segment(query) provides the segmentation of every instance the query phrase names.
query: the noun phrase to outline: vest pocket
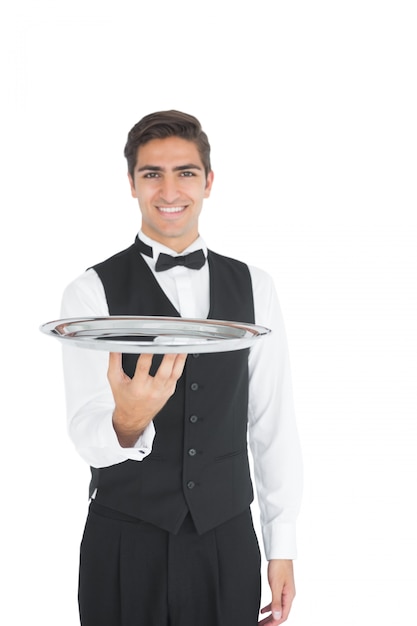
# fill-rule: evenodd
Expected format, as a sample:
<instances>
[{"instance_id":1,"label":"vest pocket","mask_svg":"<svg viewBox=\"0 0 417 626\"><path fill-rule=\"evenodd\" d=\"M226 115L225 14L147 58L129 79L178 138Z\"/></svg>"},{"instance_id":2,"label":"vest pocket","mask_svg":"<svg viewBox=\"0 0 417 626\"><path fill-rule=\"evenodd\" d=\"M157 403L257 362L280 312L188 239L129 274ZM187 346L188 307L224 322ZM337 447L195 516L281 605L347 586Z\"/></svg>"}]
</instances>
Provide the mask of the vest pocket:
<instances>
[{"instance_id":1,"label":"vest pocket","mask_svg":"<svg viewBox=\"0 0 417 626\"><path fill-rule=\"evenodd\" d=\"M214 461L217 462L221 462L243 454L246 454L247 450L246 448L240 450L214 457Z\"/></svg>"}]
</instances>

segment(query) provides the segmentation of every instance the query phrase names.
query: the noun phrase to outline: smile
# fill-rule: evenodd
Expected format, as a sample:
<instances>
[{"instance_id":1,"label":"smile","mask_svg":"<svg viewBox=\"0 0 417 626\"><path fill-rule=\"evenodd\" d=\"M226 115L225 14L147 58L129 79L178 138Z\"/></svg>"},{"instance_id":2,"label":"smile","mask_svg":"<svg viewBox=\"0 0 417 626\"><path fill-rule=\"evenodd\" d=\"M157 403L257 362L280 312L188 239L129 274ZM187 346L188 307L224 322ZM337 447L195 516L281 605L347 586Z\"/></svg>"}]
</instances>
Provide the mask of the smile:
<instances>
[{"instance_id":1,"label":"smile","mask_svg":"<svg viewBox=\"0 0 417 626\"><path fill-rule=\"evenodd\" d=\"M159 206L158 209L160 211L163 213L178 213L184 211L186 207L184 206L167 207Z\"/></svg>"}]
</instances>

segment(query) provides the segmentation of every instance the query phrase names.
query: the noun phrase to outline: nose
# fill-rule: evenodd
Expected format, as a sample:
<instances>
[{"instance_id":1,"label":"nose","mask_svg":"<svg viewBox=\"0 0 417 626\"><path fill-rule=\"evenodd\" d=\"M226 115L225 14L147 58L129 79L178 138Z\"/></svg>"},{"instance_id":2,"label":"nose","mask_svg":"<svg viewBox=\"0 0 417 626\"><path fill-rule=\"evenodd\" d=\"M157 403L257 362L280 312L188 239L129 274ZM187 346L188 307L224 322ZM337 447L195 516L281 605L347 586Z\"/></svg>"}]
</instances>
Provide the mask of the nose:
<instances>
[{"instance_id":1,"label":"nose","mask_svg":"<svg viewBox=\"0 0 417 626\"><path fill-rule=\"evenodd\" d=\"M174 204L178 199L180 195L178 188L177 181L175 177L170 177L166 176L161 179L160 193L160 197L163 202L167 204Z\"/></svg>"}]
</instances>

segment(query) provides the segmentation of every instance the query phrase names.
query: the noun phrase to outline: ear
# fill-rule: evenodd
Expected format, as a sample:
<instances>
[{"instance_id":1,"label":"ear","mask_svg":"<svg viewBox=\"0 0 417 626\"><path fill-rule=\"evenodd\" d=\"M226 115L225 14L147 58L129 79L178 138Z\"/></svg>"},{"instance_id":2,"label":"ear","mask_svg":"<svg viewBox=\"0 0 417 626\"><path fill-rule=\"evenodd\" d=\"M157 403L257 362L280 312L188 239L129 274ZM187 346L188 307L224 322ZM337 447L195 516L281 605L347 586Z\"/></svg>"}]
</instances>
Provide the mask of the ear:
<instances>
[{"instance_id":1,"label":"ear","mask_svg":"<svg viewBox=\"0 0 417 626\"><path fill-rule=\"evenodd\" d=\"M131 192L131 194L133 198L137 198L137 196L134 181L129 172L128 174L128 178L130 186Z\"/></svg>"},{"instance_id":2,"label":"ear","mask_svg":"<svg viewBox=\"0 0 417 626\"><path fill-rule=\"evenodd\" d=\"M207 176L204 197L207 198L210 196L212 186L214 178L214 174L213 171L210 171Z\"/></svg>"}]
</instances>

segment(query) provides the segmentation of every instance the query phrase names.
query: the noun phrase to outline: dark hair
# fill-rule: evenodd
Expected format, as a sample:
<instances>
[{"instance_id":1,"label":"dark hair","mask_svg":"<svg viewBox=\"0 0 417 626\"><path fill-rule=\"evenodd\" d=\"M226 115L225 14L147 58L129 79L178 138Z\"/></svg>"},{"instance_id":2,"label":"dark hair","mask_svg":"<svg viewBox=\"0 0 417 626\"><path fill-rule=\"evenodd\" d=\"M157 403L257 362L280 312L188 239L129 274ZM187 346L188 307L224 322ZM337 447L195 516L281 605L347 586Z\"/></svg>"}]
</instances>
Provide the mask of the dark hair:
<instances>
[{"instance_id":1,"label":"dark hair","mask_svg":"<svg viewBox=\"0 0 417 626\"><path fill-rule=\"evenodd\" d=\"M194 116L174 110L151 113L144 117L129 131L126 145L124 151L124 155L127 160L129 174L134 178L134 171L137 160L137 155L139 147L154 139L163 139L169 137L178 137L194 142L197 148L207 176L211 170L210 157L210 145L207 136L202 129L200 122Z\"/></svg>"}]
</instances>

